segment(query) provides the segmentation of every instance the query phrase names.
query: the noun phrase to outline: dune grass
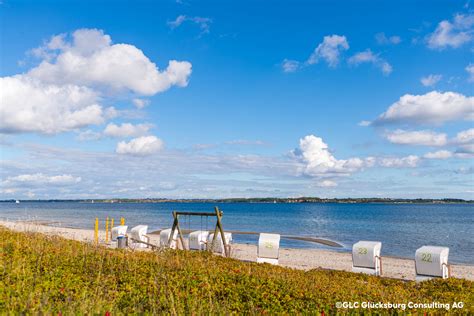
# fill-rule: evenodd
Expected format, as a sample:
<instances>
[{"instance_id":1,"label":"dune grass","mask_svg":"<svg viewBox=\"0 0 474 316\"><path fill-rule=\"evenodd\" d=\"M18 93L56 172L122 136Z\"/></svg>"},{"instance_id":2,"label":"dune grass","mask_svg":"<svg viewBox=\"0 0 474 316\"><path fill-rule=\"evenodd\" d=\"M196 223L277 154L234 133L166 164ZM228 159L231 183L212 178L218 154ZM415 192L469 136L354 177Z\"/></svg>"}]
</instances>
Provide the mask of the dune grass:
<instances>
[{"instance_id":1,"label":"dune grass","mask_svg":"<svg viewBox=\"0 0 474 316\"><path fill-rule=\"evenodd\" d=\"M139 313L154 314L223 314L236 313L259 314L264 313L283 314L334 314L336 302L345 301L398 302L405 303L409 301L426 303L435 301L451 303L461 301L465 304L463 312L474 311L474 282L459 279L439 280L420 283L392 280L344 272L316 270L307 272L274 266L243 262L203 253L170 250L159 253L114 250L74 241L32 233L20 233L0 228L0 312L61 314L135 314ZM338 312L359 312L356 310L342 310Z\"/></svg>"}]
</instances>

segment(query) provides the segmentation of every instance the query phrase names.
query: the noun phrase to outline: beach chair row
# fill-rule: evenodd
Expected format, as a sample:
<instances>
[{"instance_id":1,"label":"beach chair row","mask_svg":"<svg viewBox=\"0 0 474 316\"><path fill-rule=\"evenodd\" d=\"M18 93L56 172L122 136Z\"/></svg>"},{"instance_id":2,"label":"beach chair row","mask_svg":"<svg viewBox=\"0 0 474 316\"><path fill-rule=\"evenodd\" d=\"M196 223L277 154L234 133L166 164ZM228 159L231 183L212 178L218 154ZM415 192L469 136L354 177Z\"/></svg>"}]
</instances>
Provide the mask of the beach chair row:
<instances>
[{"instance_id":1,"label":"beach chair row","mask_svg":"<svg viewBox=\"0 0 474 316\"><path fill-rule=\"evenodd\" d=\"M415 257L416 281L422 281L434 278L448 278L450 275L450 267L448 263L449 247L423 246L415 251ZM381 253L382 243L377 241L359 241L352 246L352 272L363 273L379 276L382 276L382 262ZM274 264L278 264L280 235L276 234L260 234L258 249L258 253L257 262L265 262Z\"/></svg>"},{"instance_id":2,"label":"beach chair row","mask_svg":"<svg viewBox=\"0 0 474 316\"><path fill-rule=\"evenodd\" d=\"M448 278L450 275L450 268L448 263L449 247L424 246L416 250L415 255L416 280L421 281L433 278ZM378 241L359 241L352 246L352 271L355 272L381 276L383 271L381 252L382 243ZM279 234L260 233L258 242L257 255L257 262L277 265L279 258L280 238ZM214 237L214 234L207 231L200 230L189 233L188 248L191 250L209 250ZM150 238L146 235L148 226L144 225L138 225L131 229L130 236L132 248L147 247ZM169 245L171 229L165 229L160 232L160 247L181 248L185 246L178 247L177 233L176 229ZM224 247L229 247L232 242L232 233L224 233L226 244L225 246L219 233L213 251L224 254ZM112 228L112 241L116 241L122 237L127 236L127 226L122 225Z\"/></svg>"},{"instance_id":3,"label":"beach chair row","mask_svg":"<svg viewBox=\"0 0 474 316\"><path fill-rule=\"evenodd\" d=\"M433 278L448 278L450 275L450 270L448 262L449 248L445 247L428 246L424 246L416 250L415 257L416 280L421 281ZM381 253L382 243L373 241L359 241L352 246L352 272L364 273L378 276L382 275L382 262ZM261 233L259 238L257 262L264 262L274 264L278 264L280 235L276 234L265 234Z\"/></svg>"},{"instance_id":4,"label":"beach chair row","mask_svg":"<svg viewBox=\"0 0 474 316\"><path fill-rule=\"evenodd\" d=\"M450 267L448 263L449 249L448 247L428 246L422 246L415 251L415 259L416 281L422 281L434 278L448 278L450 275ZM353 245L352 252L352 271L369 274L379 276L383 274L381 253L382 243L377 241L359 241Z\"/></svg>"},{"instance_id":5,"label":"beach chair row","mask_svg":"<svg viewBox=\"0 0 474 316\"><path fill-rule=\"evenodd\" d=\"M111 235L111 241L116 242L120 244L121 239L126 237L130 240L128 246L132 248L146 248L149 246L155 246L150 244L148 234L147 236L148 225L139 225L132 228L129 235L127 232L128 226L122 225L112 228ZM212 246L212 242L214 238L214 234L207 231L200 230L189 233L189 237L188 248L191 250L209 250ZM169 242L171 233L171 229L165 229L160 232L160 247L168 247L174 249L178 248L178 244L177 235L178 233L176 229L169 245ZM216 242L213 248L214 253L215 252L224 254L225 248L221 235L219 233L216 238ZM232 242L232 233L224 233L227 248ZM180 248L185 248L182 245Z\"/></svg>"}]
</instances>

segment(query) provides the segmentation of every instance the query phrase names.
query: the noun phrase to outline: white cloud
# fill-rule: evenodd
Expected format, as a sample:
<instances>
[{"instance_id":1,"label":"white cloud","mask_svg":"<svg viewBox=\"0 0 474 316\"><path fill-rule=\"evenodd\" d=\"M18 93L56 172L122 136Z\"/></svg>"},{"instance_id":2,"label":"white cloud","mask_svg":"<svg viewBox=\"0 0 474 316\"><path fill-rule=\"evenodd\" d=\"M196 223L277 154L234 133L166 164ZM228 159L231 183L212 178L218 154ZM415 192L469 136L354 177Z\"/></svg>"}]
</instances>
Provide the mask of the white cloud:
<instances>
[{"instance_id":1,"label":"white cloud","mask_svg":"<svg viewBox=\"0 0 474 316\"><path fill-rule=\"evenodd\" d=\"M474 82L474 64L468 64L470 65L466 66L465 70L468 72L469 76L468 80L472 82Z\"/></svg>"},{"instance_id":2,"label":"white cloud","mask_svg":"<svg viewBox=\"0 0 474 316\"><path fill-rule=\"evenodd\" d=\"M465 158L469 159L474 158L474 143L465 143L467 144L463 144L458 147L455 152L456 157L461 158Z\"/></svg>"},{"instance_id":3,"label":"white cloud","mask_svg":"<svg viewBox=\"0 0 474 316\"><path fill-rule=\"evenodd\" d=\"M463 144L470 143L474 142L474 128L472 128L467 130L459 132L453 140L454 143L459 144Z\"/></svg>"},{"instance_id":4,"label":"white cloud","mask_svg":"<svg viewBox=\"0 0 474 316\"><path fill-rule=\"evenodd\" d=\"M171 60L165 70L161 71L136 46L125 44L112 44L111 37L96 29L81 29L74 32L70 41L65 33L54 36L40 48L33 50L33 54L43 59L38 66L21 75L0 78L0 97L2 101L0 112L0 132L8 133L33 132L51 134L74 130L90 125L98 125L117 115L118 111L113 108L104 109L101 103L113 92L121 91L144 95L152 95L166 90L175 85L183 87L187 85L191 70L191 63Z\"/></svg>"},{"instance_id":5,"label":"white cloud","mask_svg":"<svg viewBox=\"0 0 474 316\"><path fill-rule=\"evenodd\" d=\"M378 54L374 54L370 49L365 50L367 51L360 52L349 58L348 63L355 66L359 65L363 63L370 63L372 64L381 70L384 75L389 75L393 70L392 66L386 61L384 59L380 58Z\"/></svg>"},{"instance_id":6,"label":"white cloud","mask_svg":"<svg viewBox=\"0 0 474 316\"><path fill-rule=\"evenodd\" d=\"M113 123L109 123L104 130L104 135L111 137L123 138L128 137L133 137L142 136L148 133L153 126L154 125L148 124L140 124L134 125L130 123L122 123L121 125L117 125Z\"/></svg>"},{"instance_id":7,"label":"white cloud","mask_svg":"<svg viewBox=\"0 0 474 316\"><path fill-rule=\"evenodd\" d=\"M101 138L102 136L102 134L91 130L88 130L80 132L76 138L77 140L82 141L88 141L97 140Z\"/></svg>"},{"instance_id":8,"label":"white cloud","mask_svg":"<svg viewBox=\"0 0 474 316\"><path fill-rule=\"evenodd\" d=\"M396 144L411 145L436 146L443 146L447 144L447 135L443 133L437 133L433 131L428 130L412 131L408 131L397 129L397 130L389 132L385 134L386 139L392 143Z\"/></svg>"},{"instance_id":9,"label":"white cloud","mask_svg":"<svg viewBox=\"0 0 474 316\"><path fill-rule=\"evenodd\" d=\"M150 104L150 101L146 99L144 99L136 98L132 100L133 104L139 109L142 109Z\"/></svg>"},{"instance_id":10,"label":"white cloud","mask_svg":"<svg viewBox=\"0 0 474 316\"><path fill-rule=\"evenodd\" d=\"M141 50L132 45L126 44L111 44L111 38L100 30L94 29L79 29L72 34L73 41L59 50L59 54L51 61L43 60L39 66L29 71L28 76L38 79L45 83L58 84L68 83L78 85L92 86L117 90L127 90L144 95L153 95L166 90L174 85L182 87L186 87L191 71L191 64L185 61L181 62L174 60L169 61L168 66L164 71L159 71L155 64L146 57Z\"/></svg>"},{"instance_id":11,"label":"white cloud","mask_svg":"<svg viewBox=\"0 0 474 316\"><path fill-rule=\"evenodd\" d=\"M166 22L171 29L174 29L180 26L185 22L191 22L197 25L198 25L201 30L201 34L208 33L210 32L210 24L212 23L212 19L205 17L198 17L200 16L191 17L184 15L178 15L175 20Z\"/></svg>"},{"instance_id":12,"label":"white cloud","mask_svg":"<svg viewBox=\"0 0 474 316\"><path fill-rule=\"evenodd\" d=\"M441 21L434 32L428 36L428 47L432 49L444 49L448 47L457 48L471 41L473 32L472 27L474 24L474 15L468 14L470 15L456 14L452 22L445 20Z\"/></svg>"},{"instance_id":13,"label":"white cloud","mask_svg":"<svg viewBox=\"0 0 474 316\"><path fill-rule=\"evenodd\" d=\"M365 126L370 126L371 124L371 122L366 120L362 120L364 121L360 121L358 124L358 126L367 127Z\"/></svg>"},{"instance_id":14,"label":"white cloud","mask_svg":"<svg viewBox=\"0 0 474 316\"><path fill-rule=\"evenodd\" d=\"M71 175L67 174L52 176L45 175L41 173L36 173L34 174L24 174L12 177L8 177L2 184L15 184L24 183L32 185L44 184L59 185L73 184L82 181L81 177L75 177Z\"/></svg>"},{"instance_id":15,"label":"white cloud","mask_svg":"<svg viewBox=\"0 0 474 316\"><path fill-rule=\"evenodd\" d=\"M375 157L340 159L336 159L330 151L326 143L319 137L312 135L308 135L299 140L299 148L295 149L291 152L291 157L299 163L297 167L297 175L303 175L320 179L325 181L329 177L334 177L349 176L354 173L362 170L366 168L376 167L389 168L413 168L417 167L421 160L419 156L413 155L402 157Z\"/></svg>"},{"instance_id":16,"label":"white cloud","mask_svg":"<svg viewBox=\"0 0 474 316\"><path fill-rule=\"evenodd\" d=\"M297 159L303 163L299 171L302 174L315 177L327 175L348 175L361 169L366 165L362 159L358 158L352 158L345 160L339 160L334 157L330 151L326 143L319 137L312 135L308 135L299 140L299 148L292 151L292 155Z\"/></svg>"},{"instance_id":17,"label":"white cloud","mask_svg":"<svg viewBox=\"0 0 474 316\"><path fill-rule=\"evenodd\" d=\"M318 45L307 61L307 63L311 65L317 63L321 59L326 61L330 67L335 67L339 62L340 55L342 51L349 49L349 45L347 40L345 36L336 35L324 36L323 42Z\"/></svg>"},{"instance_id":18,"label":"white cloud","mask_svg":"<svg viewBox=\"0 0 474 316\"><path fill-rule=\"evenodd\" d=\"M400 43L401 42L401 38L398 36L393 36L387 37L383 32L381 33L377 33L375 36L375 38L378 44L382 45L386 45L391 44L396 45Z\"/></svg>"},{"instance_id":19,"label":"white cloud","mask_svg":"<svg viewBox=\"0 0 474 316\"><path fill-rule=\"evenodd\" d=\"M154 136L144 136L135 138L128 142L123 141L118 143L115 151L119 154L124 154L140 156L144 156L153 154L161 150L164 146L163 141L158 138Z\"/></svg>"},{"instance_id":20,"label":"white cloud","mask_svg":"<svg viewBox=\"0 0 474 316\"><path fill-rule=\"evenodd\" d=\"M86 87L68 84L59 85L47 84L24 75L0 78L0 98L2 102L0 109L0 132L6 133L35 132L47 134L52 134L71 130L94 124L100 124L104 122L104 109L98 104L99 99L96 92Z\"/></svg>"},{"instance_id":21,"label":"white cloud","mask_svg":"<svg viewBox=\"0 0 474 316\"><path fill-rule=\"evenodd\" d=\"M442 78L442 75L436 74L438 75L431 74L429 75L420 79L420 80L423 85L423 86L428 87L433 86L439 82Z\"/></svg>"},{"instance_id":22,"label":"white cloud","mask_svg":"<svg viewBox=\"0 0 474 316\"><path fill-rule=\"evenodd\" d=\"M452 157L453 156L452 152L445 150L441 150L439 151L426 153L423 157L427 159L447 159Z\"/></svg>"},{"instance_id":23,"label":"white cloud","mask_svg":"<svg viewBox=\"0 0 474 316\"><path fill-rule=\"evenodd\" d=\"M299 61L293 60L284 59L282 66L283 72L287 73L291 73L296 71L299 69L300 65Z\"/></svg>"},{"instance_id":24,"label":"white cloud","mask_svg":"<svg viewBox=\"0 0 474 316\"><path fill-rule=\"evenodd\" d=\"M392 168L413 168L417 166L420 161L419 157L415 155L409 155L409 156L398 158L400 157L391 157L381 158L378 160L378 164L383 167Z\"/></svg>"},{"instance_id":25,"label":"white cloud","mask_svg":"<svg viewBox=\"0 0 474 316\"><path fill-rule=\"evenodd\" d=\"M327 188L332 187L336 187L337 185L338 184L334 181L330 180L325 180L318 182L316 185L319 187Z\"/></svg>"},{"instance_id":26,"label":"white cloud","mask_svg":"<svg viewBox=\"0 0 474 316\"><path fill-rule=\"evenodd\" d=\"M383 113L374 121L375 125L379 125L389 123L411 123L439 125L448 121L461 120L470 120L474 119L474 97L467 97L461 94L453 92L443 92L433 91L422 95L414 95L408 94L404 95L396 102L389 107L387 111Z\"/></svg>"}]
</instances>

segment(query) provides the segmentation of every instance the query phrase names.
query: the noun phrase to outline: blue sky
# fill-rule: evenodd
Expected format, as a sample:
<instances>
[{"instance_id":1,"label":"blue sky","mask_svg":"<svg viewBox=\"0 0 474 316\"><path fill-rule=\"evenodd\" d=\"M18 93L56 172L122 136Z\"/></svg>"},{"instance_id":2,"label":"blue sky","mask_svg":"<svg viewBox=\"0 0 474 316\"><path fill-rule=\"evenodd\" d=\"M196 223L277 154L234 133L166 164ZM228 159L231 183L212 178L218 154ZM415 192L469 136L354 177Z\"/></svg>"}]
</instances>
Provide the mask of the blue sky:
<instances>
[{"instance_id":1,"label":"blue sky","mask_svg":"<svg viewBox=\"0 0 474 316\"><path fill-rule=\"evenodd\" d=\"M306 195L328 197L448 197L473 198L474 114L474 12L467 1L353 1L342 4L331 1L103 1L3 1L0 6L1 30L1 50L0 63L2 112L0 116L1 166L0 198L201 197L297 196Z\"/></svg>"}]
</instances>

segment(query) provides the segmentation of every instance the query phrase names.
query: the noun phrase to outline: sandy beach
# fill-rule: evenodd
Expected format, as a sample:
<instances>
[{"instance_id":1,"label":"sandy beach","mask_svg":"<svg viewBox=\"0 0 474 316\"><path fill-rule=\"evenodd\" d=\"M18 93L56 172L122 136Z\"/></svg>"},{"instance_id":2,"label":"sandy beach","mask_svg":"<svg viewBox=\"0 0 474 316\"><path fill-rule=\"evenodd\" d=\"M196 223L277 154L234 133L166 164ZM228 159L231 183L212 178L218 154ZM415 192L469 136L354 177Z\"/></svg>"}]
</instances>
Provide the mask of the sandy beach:
<instances>
[{"instance_id":1,"label":"sandy beach","mask_svg":"<svg viewBox=\"0 0 474 316\"><path fill-rule=\"evenodd\" d=\"M297 269L308 270L319 268L323 269L351 271L352 263L352 258L350 253L346 253L319 249L305 249L281 248L279 262L281 266ZM24 222L0 221L0 225L15 231L44 233L43 234L60 236L69 239L87 242L92 242L94 239L94 230L52 226L44 222ZM411 280L415 280L415 266L414 261L409 259L382 256L383 277ZM236 259L248 261L256 261L257 251L257 246L249 244L232 244L231 256ZM451 264L451 269L452 277L474 280L474 266L468 265ZM151 234L150 237L150 243L159 245L159 236ZM104 245L105 243L105 231L99 231L99 238Z\"/></svg>"}]
</instances>

